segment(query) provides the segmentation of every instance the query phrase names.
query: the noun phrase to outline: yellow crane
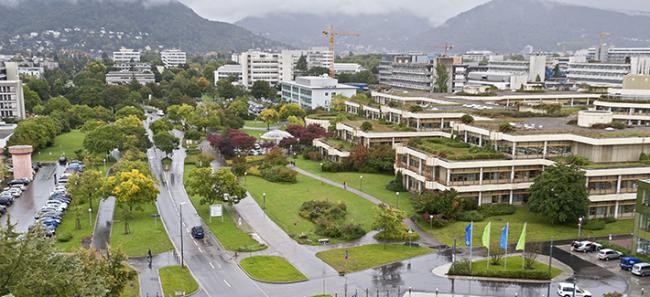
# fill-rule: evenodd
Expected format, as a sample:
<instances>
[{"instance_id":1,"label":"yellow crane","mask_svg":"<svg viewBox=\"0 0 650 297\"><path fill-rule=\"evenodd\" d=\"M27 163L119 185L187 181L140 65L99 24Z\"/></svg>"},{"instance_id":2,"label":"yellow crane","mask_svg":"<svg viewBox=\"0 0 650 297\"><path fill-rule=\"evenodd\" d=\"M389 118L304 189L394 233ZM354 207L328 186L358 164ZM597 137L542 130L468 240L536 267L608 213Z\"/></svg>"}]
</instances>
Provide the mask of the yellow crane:
<instances>
[{"instance_id":1,"label":"yellow crane","mask_svg":"<svg viewBox=\"0 0 650 297\"><path fill-rule=\"evenodd\" d=\"M321 33L328 38L329 45L329 49L332 55L332 61L329 68L329 75L334 79L336 72L334 66L334 61L336 56L335 53L335 36L358 36L361 34L354 32L348 32L336 31L333 25L330 25Z\"/></svg>"}]
</instances>

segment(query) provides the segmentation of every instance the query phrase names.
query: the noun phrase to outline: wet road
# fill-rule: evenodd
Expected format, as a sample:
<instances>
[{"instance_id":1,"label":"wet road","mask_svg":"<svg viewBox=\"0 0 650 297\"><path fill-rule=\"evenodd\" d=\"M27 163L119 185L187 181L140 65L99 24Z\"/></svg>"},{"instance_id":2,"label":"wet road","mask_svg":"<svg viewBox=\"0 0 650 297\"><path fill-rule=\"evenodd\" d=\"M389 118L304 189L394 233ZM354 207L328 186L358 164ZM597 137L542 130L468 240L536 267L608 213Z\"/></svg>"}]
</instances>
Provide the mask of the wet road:
<instances>
[{"instance_id":1,"label":"wet road","mask_svg":"<svg viewBox=\"0 0 650 297\"><path fill-rule=\"evenodd\" d=\"M22 233L27 231L30 225L34 223L34 215L44 204L47 200L51 191L54 187L54 173L57 172L57 176L60 176L64 169L62 166L51 164L44 164L35 176L32 182L22 194L20 198L17 198L12 206L8 208L8 213L11 217L11 223L16 225L16 231ZM0 226L6 226L6 217L1 218Z\"/></svg>"},{"instance_id":2,"label":"wet road","mask_svg":"<svg viewBox=\"0 0 650 297\"><path fill-rule=\"evenodd\" d=\"M112 228L112 223L115 206L116 198L111 196L107 198L100 201L99 208L99 212L96 221L91 244L93 247L99 250L106 250L110 240L110 236Z\"/></svg>"}]
</instances>

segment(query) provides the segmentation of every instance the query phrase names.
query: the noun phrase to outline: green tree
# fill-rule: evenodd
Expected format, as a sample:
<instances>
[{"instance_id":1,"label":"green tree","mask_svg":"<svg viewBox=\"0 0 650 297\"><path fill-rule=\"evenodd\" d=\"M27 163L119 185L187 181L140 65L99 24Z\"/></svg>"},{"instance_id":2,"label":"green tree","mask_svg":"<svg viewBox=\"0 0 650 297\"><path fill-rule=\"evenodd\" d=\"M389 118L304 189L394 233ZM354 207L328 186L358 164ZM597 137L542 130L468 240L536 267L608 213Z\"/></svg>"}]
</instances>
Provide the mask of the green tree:
<instances>
[{"instance_id":1,"label":"green tree","mask_svg":"<svg viewBox=\"0 0 650 297\"><path fill-rule=\"evenodd\" d=\"M474 122L474 118L470 115L468 114L464 114L460 119L463 124L470 124Z\"/></svg>"},{"instance_id":2,"label":"green tree","mask_svg":"<svg viewBox=\"0 0 650 297\"><path fill-rule=\"evenodd\" d=\"M50 96L50 88L46 80L40 80L32 79L27 82L26 86L31 90L37 93L41 101L49 100Z\"/></svg>"},{"instance_id":3,"label":"green tree","mask_svg":"<svg viewBox=\"0 0 650 297\"><path fill-rule=\"evenodd\" d=\"M227 110L228 112L233 114L244 119L248 117L248 112L249 106L247 98L243 96L239 96L241 97L238 97L229 104L228 103Z\"/></svg>"},{"instance_id":4,"label":"green tree","mask_svg":"<svg viewBox=\"0 0 650 297\"><path fill-rule=\"evenodd\" d=\"M451 190L428 192L424 192L413 199L413 206L416 212L421 214L440 215L447 219L454 219L459 212L462 211L461 197L458 197L456 190Z\"/></svg>"},{"instance_id":5,"label":"green tree","mask_svg":"<svg viewBox=\"0 0 650 297\"><path fill-rule=\"evenodd\" d=\"M448 92L448 88L447 84L449 80L449 75L447 67L442 63L437 63L435 70L436 73L435 88L437 92L445 93Z\"/></svg>"},{"instance_id":6,"label":"green tree","mask_svg":"<svg viewBox=\"0 0 650 297\"><path fill-rule=\"evenodd\" d=\"M153 136L153 141L156 147L168 155L172 153L174 149L178 147L179 143L179 139L170 133L166 131L162 131L157 133Z\"/></svg>"},{"instance_id":7,"label":"green tree","mask_svg":"<svg viewBox=\"0 0 650 297\"><path fill-rule=\"evenodd\" d=\"M279 113L280 119L286 120L289 116L295 116L299 118L303 118L306 114L306 112L301 108L299 104L293 103L289 103L282 105L282 106Z\"/></svg>"},{"instance_id":8,"label":"green tree","mask_svg":"<svg viewBox=\"0 0 650 297\"><path fill-rule=\"evenodd\" d=\"M30 89L28 85L23 86L23 93L25 106L25 110L29 112L32 112L35 106L39 105L43 102L38 94L38 93Z\"/></svg>"},{"instance_id":9,"label":"green tree","mask_svg":"<svg viewBox=\"0 0 650 297\"><path fill-rule=\"evenodd\" d=\"M373 128L372 123L371 123L368 121L364 121L361 126L362 131L366 132L372 130Z\"/></svg>"},{"instance_id":10,"label":"green tree","mask_svg":"<svg viewBox=\"0 0 650 297\"><path fill-rule=\"evenodd\" d=\"M188 194L197 196L201 198L200 204L212 204L219 201L226 202L230 204L237 203L244 198L246 193L245 189L240 186L237 181L237 177L232 173L230 169L225 168L221 168L215 171L208 167L196 168L191 171L186 182L186 187ZM232 198L226 201L226 195ZM236 199L232 197L238 197Z\"/></svg>"},{"instance_id":11,"label":"green tree","mask_svg":"<svg viewBox=\"0 0 650 297\"><path fill-rule=\"evenodd\" d=\"M230 78L219 80L217 83L216 90L220 97L227 99L235 98L243 95L247 92L242 88L232 84L237 81L237 77L228 77Z\"/></svg>"},{"instance_id":12,"label":"green tree","mask_svg":"<svg viewBox=\"0 0 650 297\"><path fill-rule=\"evenodd\" d=\"M84 139L83 144L84 148L91 153L98 154L105 154L112 150L116 148L121 148L125 141L125 136L121 130L117 126L113 125L105 125L98 128L88 133Z\"/></svg>"},{"instance_id":13,"label":"green tree","mask_svg":"<svg viewBox=\"0 0 650 297\"><path fill-rule=\"evenodd\" d=\"M155 135L161 132L165 132L170 131L173 129L173 124L165 117L152 121L149 127Z\"/></svg>"},{"instance_id":14,"label":"green tree","mask_svg":"<svg viewBox=\"0 0 650 297\"><path fill-rule=\"evenodd\" d=\"M135 116L141 120L145 120L145 115L143 110L137 107L133 106L125 106L121 108L115 113L116 120L117 119L124 118L132 115Z\"/></svg>"},{"instance_id":15,"label":"green tree","mask_svg":"<svg viewBox=\"0 0 650 297\"><path fill-rule=\"evenodd\" d=\"M295 70L297 70L301 72L302 73L306 72L308 69L308 65L307 60L305 55L301 55L297 61L296 63Z\"/></svg>"},{"instance_id":16,"label":"green tree","mask_svg":"<svg viewBox=\"0 0 650 297\"><path fill-rule=\"evenodd\" d=\"M321 76L324 74L325 74L329 73L329 69L324 67L312 67L304 74L307 76Z\"/></svg>"},{"instance_id":17,"label":"green tree","mask_svg":"<svg viewBox=\"0 0 650 297\"><path fill-rule=\"evenodd\" d=\"M301 126L305 126L305 124L302 118L297 117L292 115L292 116L287 117L288 126L289 125L294 125Z\"/></svg>"},{"instance_id":18,"label":"green tree","mask_svg":"<svg viewBox=\"0 0 650 297\"><path fill-rule=\"evenodd\" d=\"M124 226L124 235L130 232L128 221L134 209L141 210L142 204L152 204L156 201L159 191L156 187L153 179L149 176L144 174L136 169L126 172L121 172L116 175L108 177L102 188L103 192L109 193L116 197L118 204L123 210Z\"/></svg>"},{"instance_id":19,"label":"green tree","mask_svg":"<svg viewBox=\"0 0 650 297\"><path fill-rule=\"evenodd\" d=\"M261 120L267 124L267 130L269 130L271 124L276 123L279 119L279 114L275 109L269 108L260 112L259 116Z\"/></svg>"},{"instance_id":20,"label":"green tree","mask_svg":"<svg viewBox=\"0 0 650 297\"><path fill-rule=\"evenodd\" d=\"M403 232L403 221L406 216L405 212L399 209L391 207L383 203L377 205L375 218L373 224L373 229L380 231L381 237L386 238L392 238L399 237Z\"/></svg>"},{"instance_id":21,"label":"green tree","mask_svg":"<svg viewBox=\"0 0 650 297\"><path fill-rule=\"evenodd\" d=\"M52 112L57 110L63 112L68 112L72 105L68 99L64 97L60 96L58 97L52 98L48 100L44 106L45 108L45 113L48 114L52 113Z\"/></svg>"},{"instance_id":22,"label":"green tree","mask_svg":"<svg viewBox=\"0 0 650 297\"><path fill-rule=\"evenodd\" d=\"M253 83L253 84L251 88L251 94L253 97L258 99L263 98L275 98L276 96L277 91L266 81L262 80L258 80Z\"/></svg>"},{"instance_id":23,"label":"green tree","mask_svg":"<svg viewBox=\"0 0 650 297\"><path fill-rule=\"evenodd\" d=\"M104 178L100 171L92 170L86 170L81 174L75 174L71 175L67 183L73 186L67 190L71 197L72 205L71 205L75 212L76 220L76 225L79 229L81 226L80 216L85 213L86 207L80 208L82 204L87 202L89 207L95 211L99 208L95 207L93 201L99 202L99 200L104 195L98 190L102 189Z\"/></svg>"},{"instance_id":24,"label":"green tree","mask_svg":"<svg viewBox=\"0 0 650 297\"><path fill-rule=\"evenodd\" d=\"M583 172L577 166L558 164L546 169L540 176L536 178L533 184L530 188L531 193L528 203L531 211L542 215L553 223L562 223L577 222L578 218L587 214L589 206L588 192L586 186L586 178Z\"/></svg>"}]
</instances>

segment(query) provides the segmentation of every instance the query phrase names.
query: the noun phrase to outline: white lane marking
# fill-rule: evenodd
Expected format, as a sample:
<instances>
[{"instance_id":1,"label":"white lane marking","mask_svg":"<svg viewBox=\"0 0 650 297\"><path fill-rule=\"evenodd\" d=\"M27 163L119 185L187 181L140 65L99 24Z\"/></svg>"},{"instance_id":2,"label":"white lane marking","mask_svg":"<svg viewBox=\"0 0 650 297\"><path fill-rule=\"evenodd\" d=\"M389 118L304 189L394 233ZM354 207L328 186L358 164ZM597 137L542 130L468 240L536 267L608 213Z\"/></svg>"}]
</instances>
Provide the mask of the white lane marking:
<instances>
[{"instance_id":1,"label":"white lane marking","mask_svg":"<svg viewBox=\"0 0 650 297\"><path fill-rule=\"evenodd\" d=\"M228 287L232 287L225 279L223 280Z\"/></svg>"},{"instance_id":2,"label":"white lane marking","mask_svg":"<svg viewBox=\"0 0 650 297\"><path fill-rule=\"evenodd\" d=\"M221 269L222 268L221 264L217 262L217 266Z\"/></svg>"},{"instance_id":3,"label":"white lane marking","mask_svg":"<svg viewBox=\"0 0 650 297\"><path fill-rule=\"evenodd\" d=\"M213 269L215 269L214 265L210 262L209 261L209 266Z\"/></svg>"},{"instance_id":4,"label":"white lane marking","mask_svg":"<svg viewBox=\"0 0 650 297\"><path fill-rule=\"evenodd\" d=\"M200 253L203 253L203 250L199 247L198 249Z\"/></svg>"}]
</instances>

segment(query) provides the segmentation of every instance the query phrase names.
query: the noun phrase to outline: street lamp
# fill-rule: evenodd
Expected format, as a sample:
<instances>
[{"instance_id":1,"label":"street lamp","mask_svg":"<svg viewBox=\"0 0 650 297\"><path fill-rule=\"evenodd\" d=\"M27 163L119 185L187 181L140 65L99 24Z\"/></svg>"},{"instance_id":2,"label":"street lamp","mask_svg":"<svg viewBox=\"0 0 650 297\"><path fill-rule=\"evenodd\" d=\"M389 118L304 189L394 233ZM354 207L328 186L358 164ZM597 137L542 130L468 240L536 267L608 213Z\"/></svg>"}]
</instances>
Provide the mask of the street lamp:
<instances>
[{"instance_id":1,"label":"street lamp","mask_svg":"<svg viewBox=\"0 0 650 297\"><path fill-rule=\"evenodd\" d=\"M583 217L580 217L578 220L578 240L582 239L581 238L581 228L583 221Z\"/></svg>"},{"instance_id":2,"label":"street lamp","mask_svg":"<svg viewBox=\"0 0 650 297\"><path fill-rule=\"evenodd\" d=\"M179 218L180 242L180 254L181 264L181 268L184 268L184 254L183 235L183 225L182 206L187 202L181 202L179 205Z\"/></svg>"},{"instance_id":3,"label":"street lamp","mask_svg":"<svg viewBox=\"0 0 650 297\"><path fill-rule=\"evenodd\" d=\"M105 157L103 160L105 174L107 169L106 167L106 163L107 161Z\"/></svg>"},{"instance_id":4,"label":"street lamp","mask_svg":"<svg viewBox=\"0 0 650 297\"><path fill-rule=\"evenodd\" d=\"M321 161L320 166L321 173L323 170L323 164Z\"/></svg>"},{"instance_id":5,"label":"street lamp","mask_svg":"<svg viewBox=\"0 0 650 297\"><path fill-rule=\"evenodd\" d=\"M413 232L413 231L410 227L408 231L409 243L409 247L412 247L412 236L411 236ZM409 261L407 267L409 270L411 267L411 260L409 257Z\"/></svg>"},{"instance_id":6,"label":"street lamp","mask_svg":"<svg viewBox=\"0 0 650 297\"><path fill-rule=\"evenodd\" d=\"M363 177L361 174L360 179L360 185L359 190L362 191L362 187Z\"/></svg>"},{"instance_id":7,"label":"street lamp","mask_svg":"<svg viewBox=\"0 0 650 297\"><path fill-rule=\"evenodd\" d=\"M400 194L399 192L395 192L396 196L396 208L400 209L399 208L399 194Z\"/></svg>"},{"instance_id":8,"label":"street lamp","mask_svg":"<svg viewBox=\"0 0 650 297\"><path fill-rule=\"evenodd\" d=\"M92 208L90 208L88 209L89 215L89 226L92 226Z\"/></svg>"},{"instance_id":9,"label":"street lamp","mask_svg":"<svg viewBox=\"0 0 650 297\"><path fill-rule=\"evenodd\" d=\"M266 192L262 193L263 199L263 209L266 209L266 193L264 193Z\"/></svg>"},{"instance_id":10,"label":"street lamp","mask_svg":"<svg viewBox=\"0 0 650 297\"><path fill-rule=\"evenodd\" d=\"M246 186L247 175L247 171L245 171L244 174L244 185Z\"/></svg>"},{"instance_id":11,"label":"street lamp","mask_svg":"<svg viewBox=\"0 0 650 297\"><path fill-rule=\"evenodd\" d=\"M430 227L432 230L432 223L434 215L430 214L429 216L430 222Z\"/></svg>"}]
</instances>

